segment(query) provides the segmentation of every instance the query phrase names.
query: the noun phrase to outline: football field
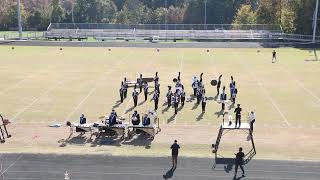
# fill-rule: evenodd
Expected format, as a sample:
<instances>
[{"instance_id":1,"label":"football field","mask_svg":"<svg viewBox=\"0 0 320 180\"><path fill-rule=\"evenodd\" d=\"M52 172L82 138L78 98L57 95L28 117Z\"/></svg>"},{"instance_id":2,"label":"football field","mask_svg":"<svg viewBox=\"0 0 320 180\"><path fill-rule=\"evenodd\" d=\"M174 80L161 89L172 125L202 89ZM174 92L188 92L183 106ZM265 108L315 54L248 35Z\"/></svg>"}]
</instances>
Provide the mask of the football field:
<instances>
[{"instance_id":1,"label":"football field","mask_svg":"<svg viewBox=\"0 0 320 180\"><path fill-rule=\"evenodd\" d=\"M13 49L9 46L0 46L0 112L12 122L8 127L13 137L4 144L0 144L1 152L73 153L80 154L103 153L116 155L161 156L169 155L168 147L176 138L182 146L181 154L185 156L193 156L208 157L212 156L210 147L215 140L222 117L220 111L221 105L216 102L216 87L211 86L210 81L222 74L222 86L226 86L228 97L229 91L230 76L234 77L238 91L237 103L241 104L243 111L243 122L247 122L247 113L252 110L256 112L256 121L254 135L257 151L257 158L270 159L289 159L320 160L320 142L318 138L320 134L320 61L315 61L317 52L302 49L284 48L276 49L278 58L276 63L271 63L272 49L222 49L203 49L197 48L165 49L143 48L109 48L98 48L62 47L38 47L18 46ZM64 125L67 120L77 122L81 113L85 114L88 122L97 122L99 117L110 113L113 108L122 116L128 120L134 109L131 96L132 88L128 92L129 97L122 103L119 102L119 92L120 84L124 77L130 80L136 80L140 73L145 77L154 77L155 71L159 73L161 89L158 114L162 131L152 141L141 139L126 141L106 140L98 143L90 140L86 137L70 139L63 147L61 143L68 135L69 131L67 127L49 128L49 124L60 123ZM193 93L191 82L193 76L198 76L203 72L203 79L208 99L205 113L201 113L201 105L197 106L194 100L188 101L183 108L179 108L178 114L174 117L174 109L165 105L167 86L174 86L172 79L176 77L181 71L181 78L186 90L187 98ZM232 156L239 146L248 147L247 136L240 132L231 132L224 137L220 145L222 153L227 156ZM154 108L154 104L151 93L145 103L143 94L140 94L136 110L141 113ZM233 116L234 107L227 105L228 113Z\"/></svg>"}]
</instances>

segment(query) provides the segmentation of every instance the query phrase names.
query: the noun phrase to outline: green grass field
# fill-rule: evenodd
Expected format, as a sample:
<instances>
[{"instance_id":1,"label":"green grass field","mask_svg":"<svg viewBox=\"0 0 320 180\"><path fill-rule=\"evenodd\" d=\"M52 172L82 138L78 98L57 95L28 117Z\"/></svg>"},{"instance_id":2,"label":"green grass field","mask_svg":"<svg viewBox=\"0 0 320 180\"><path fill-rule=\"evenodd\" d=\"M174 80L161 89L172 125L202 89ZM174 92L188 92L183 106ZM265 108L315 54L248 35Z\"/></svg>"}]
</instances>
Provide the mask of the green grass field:
<instances>
[{"instance_id":1,"label":"green grass field","mask_svg":"<svg viewBox=\"0 0 320 180\"><path fill-rule=\"evenodd\" d=\"M186 148L182 155L191 156L210 156L210 146L216 138L218 127L222 119L217 115L221 107L214 99L216 92L216 88L210 85L210 81L222 74L222 85L226 86L228 95L229 90L228 86L231 74L235 79L239 93L237 101L243 106L244 119L248 111L254 110L257 115L255 138L259 158L296 159L320 159L320 153L317 149L320 145L317 138L320 134L320 85L319 81L320 73L320 61L315 61L314 51L288 48L278 49L278 63L271 64L271 55L272 49L246 49L210 49L210 53L206 53L206 49L160 49L159 53L153 48L112 48L112 52L105 48L82 48L64 47L61 52L58 47L16 47L13 51L10 46L0 46L0 100L0 111L13 121L12 130L20 139L14 139L3 145L2 151L21 151L57 153L68 153L73 150L78 153L91 153L112 151L112 154L159 155L164 155L168 154L167 146L176 138ZM98 121L98 117L109 113L114 106L118 114L128 118L133 105L131 95L132 89L129 90L129 96L124 103L118 105L120 83L124 77L133 80L141 73L146 77L153 77L156 71L159 72L161 88L160 105L158 112L162 129L148 149L143 146L134 146L124 143L120 147L110 146L100 146L95 149L83 145L84 150L80 150L79 146L71 144L63 149L58 146L57 140L65 136L47 132L56 130L45 127L54 122L59 122L63 124L67 120L78 121L80 113L85 113L90 122ZM195 106L195 102L189 102L181 109L176 117L173 116L174 109L163 106L168 85L173 85L172 79L177 76L179 70L182 74L182 81L186 89L187 97L192 93L191 82L192 75L199 76L203 71L206 94L209 98L206 113L201 116L201 106ZM232 134L226 137L221 146L225 152L232 152L245 141L241 134L234 133L239 140L235 140ZM34 134L40 134L44 138L27 148L21 141L29 136L19 135L19 128L24 125L31 128L30 137ZM137 110L143 112L154 107L154 103L149 101L143 103L143 98L140 94ZM34 124L43 128L44 133L40 128L32 130ZM304 155L300 154L296 149L304 149ZM232 107L229 114L233 114Z\"/></svg>"}]
</instances>

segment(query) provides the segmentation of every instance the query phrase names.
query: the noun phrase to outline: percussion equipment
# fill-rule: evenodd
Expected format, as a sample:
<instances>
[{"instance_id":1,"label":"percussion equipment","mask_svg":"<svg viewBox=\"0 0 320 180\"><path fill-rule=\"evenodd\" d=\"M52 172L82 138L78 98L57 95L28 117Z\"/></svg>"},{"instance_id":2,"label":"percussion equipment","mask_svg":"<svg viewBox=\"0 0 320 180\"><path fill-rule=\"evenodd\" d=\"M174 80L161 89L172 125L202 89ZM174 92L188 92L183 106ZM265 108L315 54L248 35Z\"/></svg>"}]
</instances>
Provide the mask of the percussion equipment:
<instances>
[{"instance_id":1,"label":"percussion equipment","mask_svg":"<svg viewBox=\"0 0 320 180\"><path fill-rule=\"evenodd\" d=\"M218 82L216 81L218 80L212 80L211 83L212 86L216 86Z\"/></svg>"}]
</instances>

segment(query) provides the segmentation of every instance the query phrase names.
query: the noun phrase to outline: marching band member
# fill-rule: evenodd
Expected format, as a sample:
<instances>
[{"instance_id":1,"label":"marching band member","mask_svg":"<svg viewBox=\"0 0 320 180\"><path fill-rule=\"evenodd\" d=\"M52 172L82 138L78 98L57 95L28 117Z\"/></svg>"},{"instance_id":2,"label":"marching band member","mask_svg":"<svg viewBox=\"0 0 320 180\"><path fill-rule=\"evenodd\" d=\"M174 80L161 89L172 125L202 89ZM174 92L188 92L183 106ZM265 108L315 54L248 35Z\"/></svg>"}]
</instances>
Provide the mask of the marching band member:
<instances>
[{"instance_id":1,"label":"marching band member","mask_svg":"<svg viewBox=\"0 0 320 180\"><path fill-rule=\"evenodd\" d=\"M205 96L205 92L202 96L202 111L204 114L205 110L207 97Z\"/></svg>"},{"instance_id":2,"label":"marching band member","mask_svg":"<svg viewBox=\"0 0 320 180\"><path fill-rule=\"evenodd\" d=\"M202 94L202 87L198 86L196 94L197 102L197 104L199 104L201 100Z\"/></svg>"},{"instance_id":3,"label":"marching band member","mask_svg":"<svg viewBox=\"0 0 320 180\"><path fill-rule=\"evenodd\" d=\"M160 96L160 84L158 82L155 87L155 91L157 91Z\"/></svg>"},{"instance_id":4,"label":"marching band member","mask_svg":"<svg viewBox=\"0 0 320 180\"><path fill-rule=\"evenodd\" d=\"M184 106L185 100L185 96L186 96L183 85L182 87L181 100L181 105Z\"/></svg>"},{"instance_id":5,"label":"marching band member","mask_svg":"<svg viewBox=\"0 0 320 180\"><path fill-rule=\"evenodd\" d=\"M231 94L230 99L233 97L231 97L235 88L235 81L233 80L233 76L231 76L231 81L229 85L230 89L230 96Z\"/></svg>"},{"instance_id":6,"label":"marching band member","mask_svg":"<svg viewBox=\"0 0 320 180\"><path fill-rule=\"evenodd\" d=\"M125 92L124 88L124 84L125 83L121 82L121 86L120 91L119 89L121 104L123 102L124 96L124 90Z\"/></svg>"},{"instance_id":7,"label":"marching band member","mask_svg":"<svg viewBox=\"0 0 320 180\"><path fill-rule=\"evenodd\" d=\"M154 78L155 86L159 83L159 81L158 73L157 71Z\"/></svg>"},{"instance_id":8,"label":"marching band member","mask_svg":"<svg viewBox=\"0 0 320 180\"><path fill-rule=\"evenodd\" d=\"M133 126L134 125L139 125L140 123L140 116L136 110L135 109L134 113L133 113L131 118Z\"/></svg>"},{"instance_id":9,"label":"marching band member","mask_svg":"<svg viewBox=\"0 0 320 180\"><path fill-rule=\"evenodd\" d=\"M80 119L80 124L86 124L86 118L84 114L81 114Z\"/></svg>"},{"instance_id":10,"label":"marching band member","mask_svg":"<svg viewBox=\"0 0 320 180\"><path fill-rule=\"evenodd\" d=\"M275 50L273 50L272 55L272 63L275 63L277 59L276 54L277 54Z\"/></svg>"},{"instance_id":11,"label":"marching band member","mask_svg":"<svg viewBox=\"0 0 320 180\"><path fill-rule=\"evenodd\" d=\"M171 86L168 86L168 91L166 95L167 99L167 104L169 108L171 105L171 99L172 101L171 97L172 99L172 94L173 94L171 90Z\"/></svg>"},{"instance_id":12,"label":"marching band member","mask_svg":"<svg viewBox=\"0 0 320 180\"><path fill-rule=\"evenodd\" d=\"M236 101L236 97L238 92L237 88L234 88L234 89L231 96L233 98L231 98L233 103L237 102Z\"/></svg>"},{"instance_id":13,"label":"marching band member","mask_svg":"<svg viewBox=\"0 0 320 180\"><path fill-rule=\"evenodd\" d=\"M109 117L109 123L108 121L109 126L113 126L113 125L117 124L117 119L116 121L117 117L117 114L113 108L112 111ZM106 122L107 124L107 121Z\"/></svg>"},{"instance_id":14,"label":"marching band member","mask_svg":"<svg viewBox=\"0 0 320 180\"><path fill-rule=\"evenodd\" d=\"M146 81L144 84L144 91L145 101L147 101L148 91L148 87L149 89L148 84Z\"/></svg>"},{"instance_id":15,"label":"marching band member","mask_svg":"<svg viewBox=\"0 0 320 180\"><path fill-rule=\"evenodd\" d=\"M153 99L155 103L155 112L158 108L159 96L159 93L156 89L153 96Z\"/></svg>"},{"instance_id":16,"label":"marching band member","mask_svg":"<svg viewBox=\"0 0 320 180\"><path fill-rule=\"evenodd\" d=\"M222 105L222 111L226 110L225 109L225 102L227 99L227 94L225 92L225 87L224 85L223 90L220 96L220 100Z\"/></svg>"},{"instance_id":17,"label":"marching band member","mask_svg":"<svg viewBox=\"0 0 320 180\"><path fill-rule=\"evenodd\" d=\"M150 124L150 119L146 113L143 118L143 123L142 121L143 126L149 126Z\"/></svg>"},{"instance_id":18,"label":"marching band member","mask_svg":"<svg viewBox=\"0 0 320 180\"><path fill-rule=\"evenodd\" d=\"M198 85L198 79L197 81L195 77L194 80L192 84L193 91L193 95L196 96Z\"/></svg>"},{"instance_id":19,"label":"marching band member","mask_svg":"<svg viewBox=\"0 0 320 180\"><path fill-rule=\"evenodd\" d=\"M220 93L220 91L221 81L222 75L220 75L218 79L217 86L217 95L221 94Z\"/></svg>"},{"instance_id":20,"label":"marching band member","mask_svg":"<svg viewBox=\"0 0 320 180\"><path fill-rule=\"evenodd\" d=\"M139 75L141 76L137 79L137 83L139 87L140 91L140 94L142 92L143 82L142 74Z\"/></svg>"},{"instance_id":21,"label":"marching band member","mask_svg":"<svg viewBox=\"0 0 320 180\"><path fill-rule=\"evenodd\" d=\"M134 87L134 90L132 94L132 95L134 102L134 107L138 106L137 105L138 99L138 93Z\"/></svg>"},{"instance_id":22,"label":"marching band member","mask_svg":"<svg viewBox=\"0 0 320 180\"><path fill-rule=\"evenodd\" d=\"M178 94L176 92L173 97L174 104L175 114L177 114L177 113L179 102Z\"/></svg>"},{"instance_id":23,"label":"marching band member","mask_svg":"<svg viewBox=\"0 0 320 180\"><path fill-rule=\"evenodd\" d=\"M123 83L124 95L124 100L127 96L127 92L128 86L126 77L125 76Z\"/></svg>"},{"instance_id":24,"label":"marching band member","mask_svg":"<svg viewBox=\"0 0 320 180\"><path fill-rule=\"evenodd\" d=\"M252 135L253 131L253 126L255 122L256 116L254 112L255 111L251 111L251 113L249 115L250 129L250 135Z\"/></svg>"},{"instance_id":25,"label":"marching band member","mask_svg":"<svg viewBox=\"0 0 320 180\"><path fill-rule=\"evenodd\" d=\"M241 126L241 115L242 107L241 109L240 104L238 104L236 109L234 111L236 115L236 121L235 126L236 128L239 123L239 129Z\"/></svg>"}]
</instances>

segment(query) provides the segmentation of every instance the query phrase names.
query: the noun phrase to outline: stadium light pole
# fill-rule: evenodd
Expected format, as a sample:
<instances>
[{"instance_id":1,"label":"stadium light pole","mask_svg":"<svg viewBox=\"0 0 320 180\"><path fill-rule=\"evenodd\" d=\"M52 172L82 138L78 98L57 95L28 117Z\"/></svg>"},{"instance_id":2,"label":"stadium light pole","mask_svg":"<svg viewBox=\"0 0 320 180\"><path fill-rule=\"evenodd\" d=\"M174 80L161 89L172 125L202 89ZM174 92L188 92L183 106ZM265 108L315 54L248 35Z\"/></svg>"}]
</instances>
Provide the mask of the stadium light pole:
<instances>
[{"instance_id":1,"label":"stadium light pole","mask_svg":"<svg viewBox=\"0 0 320 180\"><path fill-rule=\"evenodd\" d=\"M18 20L18 24L19 36L19 40L22 40L22 28L21 15L20 4L20 0L17 0L17 14L18 18L17 16Z\"/></svg>"},{"instance_id":2,"label":"stadium light pole","mask_svg":"<svg viewBox=\"0 0 320 180\"><path fill-rule=\"evenodd\" d=\"M206 26L207 22L207 0L204 0L204 6L205 4L204 11L204 23Z\"/></svg>"},{"instance_id":3,"label":"stadium light pole","mask_svg":"<svg viewBox=\"0 0 320 180\"><path fill-rule=\"evenodd\" d=\"M165 7L166 11L165 18L165 24L166 36L165 41L167 41L167 29L168 31L167 20L168 11L167 4L167 0L165 0Z\"/></svg>"},{"instance_id":4,"label":"stadium light pole","mask_svg":"<svg viewBox=\"0 0 320 180\"><path fill-rule=\"evenodd\" d=\"M313 21L313 36L312 43L316 43L316 37L317 23L318 12L319 0L316 0L316 4L315 9Z\"/></svg>"}]
</instances>

